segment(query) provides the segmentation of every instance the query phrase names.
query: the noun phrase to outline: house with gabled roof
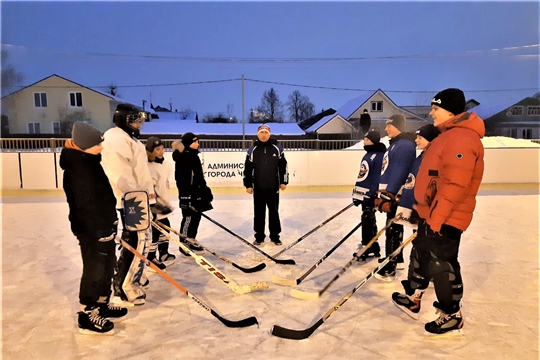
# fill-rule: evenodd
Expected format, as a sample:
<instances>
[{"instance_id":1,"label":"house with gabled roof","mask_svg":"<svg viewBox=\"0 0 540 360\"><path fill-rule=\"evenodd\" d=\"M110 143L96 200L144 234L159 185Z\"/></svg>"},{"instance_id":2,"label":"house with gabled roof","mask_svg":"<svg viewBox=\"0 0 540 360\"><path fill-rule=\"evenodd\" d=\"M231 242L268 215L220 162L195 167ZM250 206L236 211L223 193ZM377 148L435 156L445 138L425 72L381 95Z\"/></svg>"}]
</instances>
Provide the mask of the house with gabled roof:
<instances>
[{"instance_id":1,"label":"house with gabled roof","mask_svg":"<svg viewBox=\"0 0 540 360\"><path fill-rule=\"evenodd\" d=\"M307 129L306 133L328 134L345 133L359 133L359 123L360 117L364 110L367 109L372 121L372 128L378 129L381 133L384 129L386 120L393 114L402 114L407 118L406 131L412 132L429 121L397 105L380 89L374 92L366 92L348 101L338 109L336 113L325 117L320 120Z\"/></svg>"},{"instance_id":2,"label":"house with gabled roof","mask_svg":"<svg viewBox=\"0 0 540 360\"><path fill-rule=\"evenodd\" d=\"M126 101L114 96L80 84L55 74L47 77L1 98L2 118L7 124L7 128L10 134L46 134L69 135L73 121L84 121L91 124L103 132L113 126L112 117L117 105Z\"/></svg>"},{"instance_id":3,"label":"house with gabled roof","mask_svg":"<svg viewBox=\"0 0 540 360\"><path fill-rule=\"evenodd\" d=\"M482 103L476 107L470 109L484 119L486 130L486 136L505 136L518 139L540 139L540 92L516 102L512 102L494 104Z\"/></svg>"}]
</instances>

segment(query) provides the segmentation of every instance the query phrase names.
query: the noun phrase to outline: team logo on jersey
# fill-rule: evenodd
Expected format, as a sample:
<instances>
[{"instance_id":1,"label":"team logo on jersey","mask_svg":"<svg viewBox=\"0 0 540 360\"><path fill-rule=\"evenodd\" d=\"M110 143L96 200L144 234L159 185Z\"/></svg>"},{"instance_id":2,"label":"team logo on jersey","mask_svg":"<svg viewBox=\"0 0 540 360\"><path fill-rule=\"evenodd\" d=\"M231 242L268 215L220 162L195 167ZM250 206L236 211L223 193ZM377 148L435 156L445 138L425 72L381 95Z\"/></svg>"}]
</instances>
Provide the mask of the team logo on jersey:
<instances>
[{"instance_id":1,"label":"team logo on jersey","mask_svg":"<svg viewBox=\"0 0 540 360\"><path fill-rule=\"evenodd\" d=\"M403 184L404 189L409 189L409 190L414 188L415 184L415 175L414 175L411 173L409 173L409 174L404 185Z\"/></svg>"},{"instance_id":2,"label":"team logo on jersey","mask_svg":"<svg viewBox=\"0 0 540 360\"><path fill-rule=\"evenodd\" d=\"M370 158L370 161L373 161L376 157L377 155L376 154L372 154Z\"/></svg>"},{"instance_id":3,"label":"team logo on jersey","mask_svg":"<svg viewBox=\"0 0 540 360\"><path fill-rule=\"evenodd\" d=\"M382 164L381 173L381 177L384 174L388 166L389 159L388 158L388 152L386 152L383 157Z\"/></svg>"},{"instance_id":4,"label":"team logo on jersey","mask_svg":"<svg viewBox=\"0 0 540 360\"><path fill-rule=\"evenodd\" d=\"M358 180L356 181L362 181L366 179L368 177L369 173L369 165L366 160L362 161L360 169L358 176Z\"/></svg>"}]
</instances>

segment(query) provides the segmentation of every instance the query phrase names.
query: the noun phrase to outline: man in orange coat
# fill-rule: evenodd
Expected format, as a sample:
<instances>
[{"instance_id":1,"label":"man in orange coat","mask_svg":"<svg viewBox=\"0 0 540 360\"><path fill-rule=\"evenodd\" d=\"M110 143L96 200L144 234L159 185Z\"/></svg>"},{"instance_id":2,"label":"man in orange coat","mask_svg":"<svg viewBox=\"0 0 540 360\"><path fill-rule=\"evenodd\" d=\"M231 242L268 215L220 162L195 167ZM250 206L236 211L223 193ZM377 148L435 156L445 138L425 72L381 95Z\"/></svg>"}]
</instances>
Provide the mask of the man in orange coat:
<instances>
[{"instance_id":1,"label":"man in orange coat","mask_svg":"<svg viewBox=\"0 0 540 360\"><path fill-rule=\"evenodd\" d=\"M406 294L394 293L392 299L395 305L412 317L417 319L422 295L429 284L429 280L433 278L437 300L434 304L438 311L439 318L425 325L425 329L428 333L439 334L450 332L461 332L464 323L461 311L461 301L463 294L463 286L458 259L458 252L461 236L471 223L477 195L484 171L484 150L481 140L485 133L484 121L474 113L465 112L465 98L462 90L450 88L439 92L431 101L432 108L430 115L441 134L429 144L425 151L417 176L414 193L417 204L416 208L420 218L415 246L416 250L412 256L413 262L407 280L402 281Z\"/></svg>"}]
</instances>

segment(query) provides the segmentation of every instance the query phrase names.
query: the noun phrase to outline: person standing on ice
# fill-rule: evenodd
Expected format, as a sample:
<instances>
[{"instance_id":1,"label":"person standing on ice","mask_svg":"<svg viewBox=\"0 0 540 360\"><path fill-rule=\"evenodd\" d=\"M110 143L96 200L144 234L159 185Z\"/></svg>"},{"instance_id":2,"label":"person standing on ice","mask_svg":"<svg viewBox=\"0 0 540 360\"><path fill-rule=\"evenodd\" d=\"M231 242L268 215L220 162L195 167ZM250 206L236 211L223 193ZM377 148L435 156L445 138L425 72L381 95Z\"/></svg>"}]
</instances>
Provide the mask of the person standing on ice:
<instances>
[{"instance_id":1,"label":"person standing on ice","mask_svg":"<svg viewBox=\"0 0 540 360\"><path fill-rule=\"evenodd\" d=\"M378 211L387 213L387 222L396 216L396 197L402 186L405 184L410 168L416 157L416 153L413 134L405 133L405 124L406 120L404 116L400 114L396 114L389 117L386 124L385 130L390 138L389 147L383 158L379 188L378 198L375 199L375 206ZM385 251L387 257L400 246L403 240L403 226L399 224L391 224L386 231ZM397 257L395 261L390 262L374 275L379 280L390 282L395 276L397 263L404 263L402 251Z\"/></svg>"},{"instance_id":2,"label":"person standing on ice","mask_svg":"<svg viewBox=\"0 0 540 360\"><path fill-rule=\"evenodd\" d=\"M151 241L151 229L143 232L129 231L125 228L125 216L123 208L123 197L126 192L133 191L147 191L151 205L155 203L155 196L153 183L148 164L145 146L138 140L142 126L146 118L146 113L140 111L133 105L120 103L117 107L112 118L117 127L107 130L104 135L103 150L103 160L102 164L113 189L117 202L117 207L123 224L122 238L131 246L141 253L145 254ZM127 250L122 248L117 266L117 272L114 279L114 288L115 296L119 297L125 304L129 306L145 304L146 293L143 287L147 285L147 279L143 280L144 263Z\"/></svg>"},{"instance_id":3,"label":"person standing on ice","mask_svg":"<svg viewBox=\"0 0 540 360\"><path fill-rule=\"evenodd\" d=\"M79 241L83 266L79 292L79 301L82 309L78 312L78 324L79 332L83 334L113 334L114 323L106 318L120 318L127 315L127 309L110 305L111 287L116 260L115 241L118 220L115 206L116 202L111 186L100 163L103 138L102 134L92 126L81 122L75 122L72 131L72 139L67 140L60 156L60 165L63 170L63 187L69 207L69 219L72 231Z\"/></svg>"},{"instance_id":4,"label":"person standing on ice","mask_svg":"<svg viewBox=\"0 0 540 360\"><path fill-rule=\"evenodd\" d=\"M170 227L170 222L168 217L175 208L169 200L170 194L170 189L168 180L170 173L169 167L164 164L164 145L161 139L152 135L146 142L146 148L148 160L148 164L153 181L156 198L156 203L151 208L152 213L155 214L157 220L165 225ZM148 251L147 259L153 262L159 269L164 270L175 262L176 257L168 252L169 244L168 238L156 228L152 227L152 243ZM154 271L152 268L148 267L148 271Z\"/></svg>"},{"instance_id":5,"label":"person standing on ice","mask_svg":"<svg viewBox=\"0 0 540 360\"><path fill-rule=\"evenodd\" d=\"M261 245L265 239L265 228L266 208L268 208L269 216L269 226L270 240L276 245L283 245L280 239L281 227L279 213L279 191L286 189L288 182L288 174L287 161L284 154L283 148L276 139L271 138L270 126L263 124L258 127L257 139L252 147L248 149L244 167L244 172L243 183L248 194L253 194L254 204L254 226L255 238L254 245Z\"/></svg>"},{"instance_id":6,"label":"person standing on ice","mask_svg":"<svg viewBox=\"0 0 540 360\"><path fill-rule=\"evenodd\" d=\"M485 134L484 121L473 112L469 113L465 111L465 97L461 89L449 88L440 92L432 99L430 115L441 133L426 149L418 171L414 192L417 203L416 207L419 217L417 237L414 241L418 266L414 271L418 276L409 276L404 294L395 292L391 298L399 308L412 316L419 313L422 294L429 284L429 279L433 278L437 300L433 305L437 310L438 318L424 325L426 332L433 334L444 334L450 332L461 332L464 322L461 311L463 292L463 284L458 257L461 236L471 223L476 203L476 196L483 176L484 166L484 150L481 139Z\"/></svg>"},{"instance_id":7,"label":"person standing on ice","mask_svg":"<svg viewBox=\"0 0 540 360\"><path fill-rule=\"evenodd\" d=\"M190 242L180 237L180 241L195 252L200 252L205 250L195 242L201 218L201 212L207 211L213 208L211 204L213 197L211 190L207 185L199 155L199 140L197 136L189 131L182 135L181 141L175 141L173 144L174 151L172 157L175 162L175 178L179 196L179 204L182 211L182 220L180 229L180 233L193 240ZM184 256L191 256L180 247L179 250Z\"/></svg>"},{"instance_id":8,"label":"person standing on ice","mask_svg":"<svg viewBox=\"0 0 540 360\"><path fill-rule=\"evenodd\" d=\"M362 206L362 213L361 217L362 225L362 239L359 248L368 244L377 233L377 227L375 214L374 201L378 189L383 157L386 150L386 146L380 142L380 133L374 129L364 134L364 149L366 153L362 159L359 172L352 195L352 201L355 206ZM380 257L380 246L378 242L374 242L362 255L358 260L365 261L371 256L376 257ZM356 256L356 252L353 256Z\"/></svg>"}]
</instances>

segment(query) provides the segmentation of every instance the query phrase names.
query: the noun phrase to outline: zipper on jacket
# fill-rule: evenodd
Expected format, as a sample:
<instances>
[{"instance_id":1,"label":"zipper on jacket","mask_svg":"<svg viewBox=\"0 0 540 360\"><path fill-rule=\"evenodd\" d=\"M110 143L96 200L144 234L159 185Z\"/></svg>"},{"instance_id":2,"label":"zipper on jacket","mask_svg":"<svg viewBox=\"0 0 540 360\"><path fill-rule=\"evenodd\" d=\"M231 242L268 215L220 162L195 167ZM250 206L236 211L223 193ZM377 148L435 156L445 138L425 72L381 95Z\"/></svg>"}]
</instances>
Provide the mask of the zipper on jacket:
<instances>
[{"instance_id":1,"label":"zipper on jacket","mask_svg":"<svg viewBox=\"0 0 540 360\"><path fill-rule=\"evenodd\" d=\"M436 207L438 203L438 201L436 201L431 209L430 213L429 217L430 215L430 219L431 218Z\"/></svg>"}]
</instances>

